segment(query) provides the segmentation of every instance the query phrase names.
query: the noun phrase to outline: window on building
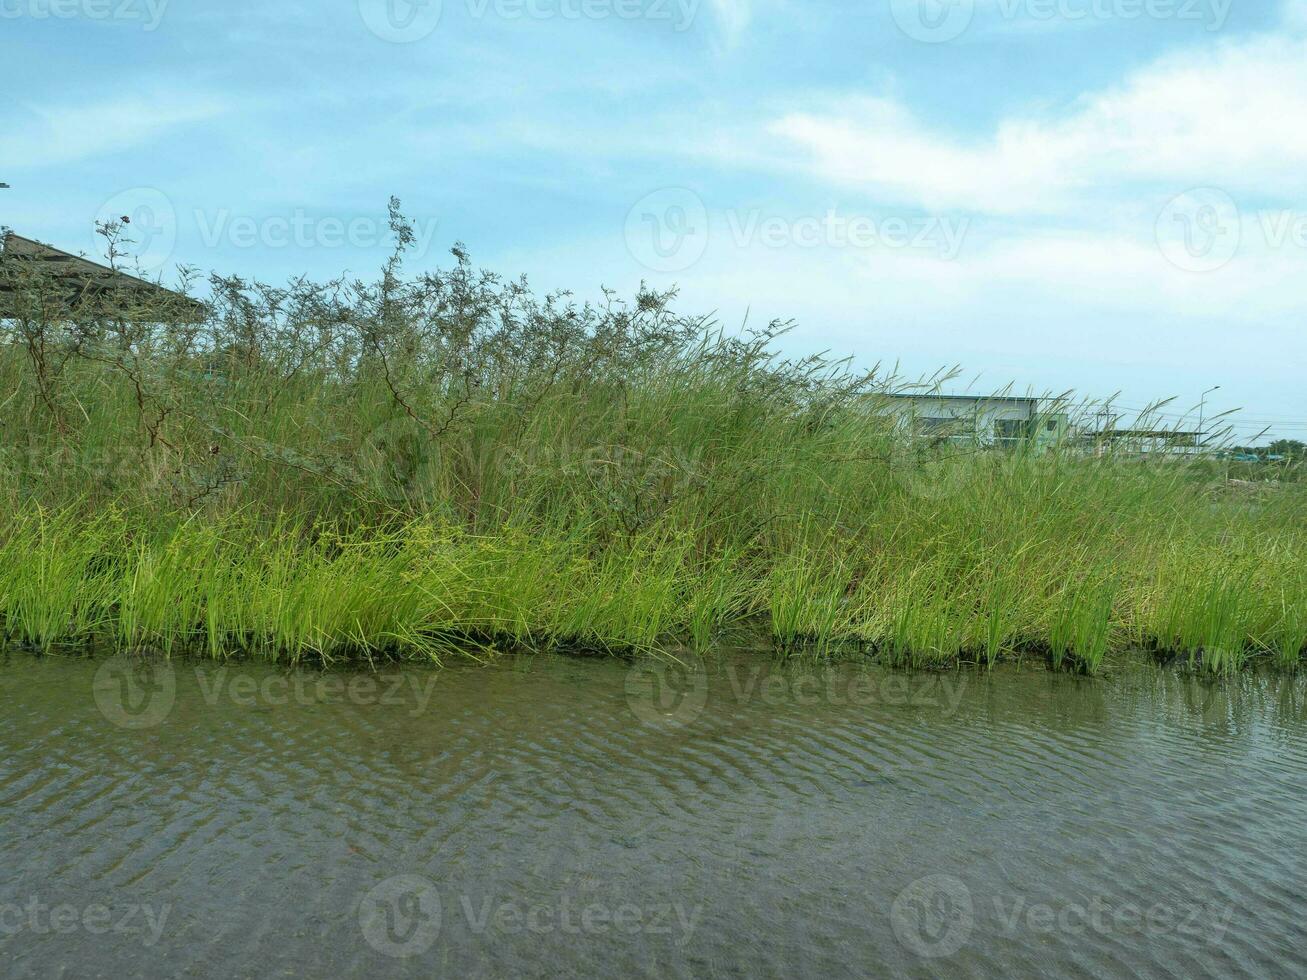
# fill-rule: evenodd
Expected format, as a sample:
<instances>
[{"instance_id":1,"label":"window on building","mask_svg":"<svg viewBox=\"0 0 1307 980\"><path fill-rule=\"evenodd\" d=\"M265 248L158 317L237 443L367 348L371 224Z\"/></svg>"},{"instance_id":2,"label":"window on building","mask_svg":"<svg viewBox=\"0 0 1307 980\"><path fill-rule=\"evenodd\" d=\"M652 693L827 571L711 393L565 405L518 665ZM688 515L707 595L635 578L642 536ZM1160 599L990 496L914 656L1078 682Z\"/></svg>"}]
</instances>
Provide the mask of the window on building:
<instances>
[{"instance_id":1,"label":"window on building","mask_svg":"<svg viewBox=\"0 0 1307 980\"><path fill-rule=\"evenodd\" d=\"M974 436L974 421L970 418L954 416L934 417L919 417L914 418L914 432L918 437L935 441L964 441Z\"/></svg>"},{"instance_id":2,"label":"window on building","mask_svg":"<svg viewBox=\"0 0 1307 980\"><path fill-rule=\"evenodd\" d=\"M921 432L925 434L946 434L957 431L961 428L960 420L952 417L927 417L919 419L919 427Z\"/></svg>"},{"instance_id":3,"label":"window on building","mask_svg":"<svg viewBox=\"0 0 1307 980\"><path fill-rule=\"evenodd\" d=\"M1029 433L1029 424L1027 420L1019 419L1000 419L995 421L994 431L996 437L999 441L1008 442L1019 440Z\"/></svg>"}]
</instances>

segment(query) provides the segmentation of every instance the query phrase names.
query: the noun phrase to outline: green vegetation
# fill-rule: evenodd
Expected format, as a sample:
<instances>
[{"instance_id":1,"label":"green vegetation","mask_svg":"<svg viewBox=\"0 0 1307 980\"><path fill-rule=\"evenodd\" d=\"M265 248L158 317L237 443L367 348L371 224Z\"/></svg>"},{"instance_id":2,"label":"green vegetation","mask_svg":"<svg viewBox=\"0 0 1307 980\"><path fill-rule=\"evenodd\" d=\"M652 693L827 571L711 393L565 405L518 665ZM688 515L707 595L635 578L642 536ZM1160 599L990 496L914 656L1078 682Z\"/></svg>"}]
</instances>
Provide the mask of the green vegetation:
<instances>
[{"instance_id":1,"label":"green vegetation","mask_svg":"<svg viewBox=\"0 0 1307 980\"><path fill-rule=\"evenodd\" d=\"M283 658L490 656L507 646L621 651L711 645L727 630L760 630L785 650L858 650L894 665L938 666L1019 656L1092 672L1111 650L1138 646L1219 673L1259 660L1296 667L1307 643L1307 493L1299 482L1256 491L1226 485L1219 461L1091 455L1072 447L975 452L908 438L881 396L897 379L819 358L788 362L771 353L782 323L738 338L669 311L669 294L584 306L475 271L458 248L452 270L403 279L399 251L377 282L294 283L283 289L215 277L201 321L156 295L107 289L69 299L67 285L20 261L0 264L8 318L0 321L0 618L9 641L39 647L104 643Z\"/></svg>"}]
</instances>

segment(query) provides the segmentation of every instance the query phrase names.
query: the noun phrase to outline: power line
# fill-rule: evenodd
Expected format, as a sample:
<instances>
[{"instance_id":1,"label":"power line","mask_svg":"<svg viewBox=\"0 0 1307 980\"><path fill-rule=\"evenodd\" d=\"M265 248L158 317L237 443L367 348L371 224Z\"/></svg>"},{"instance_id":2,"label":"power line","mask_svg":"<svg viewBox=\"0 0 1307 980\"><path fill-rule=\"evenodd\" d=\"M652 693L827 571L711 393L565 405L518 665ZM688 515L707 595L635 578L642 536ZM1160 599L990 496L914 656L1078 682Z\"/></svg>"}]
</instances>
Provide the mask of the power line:
<instances>
[{"instance_id":1,"label":"power line","mask_svg":"<svg viewBox=\"0 0 1307 980\"><path fill-rule=\"evenodd\" d=\"M1147 415L1161 420L1182 421L1196 421L1196 408L1193 412L1160 411L1115 403L1087 400L1083 401L1064 403L1069 408L1091 408L1100 413L1109 411L1124 414ZM1223 425L1236 424L1260 424L1301 428L1307 426L1307 417L1299 416L1247 416L1238 410L1227 413L1219 413L1208 420L1212 422L1218 422Z\"/></svg>"},{"instance_id":2,"label":"power line","mask_svg":"<svg viewBox=\"0 0 1307 980\"><path fill-rule=\"evenodd\" d=\"M1102 417L1109 414L1150 418L1165 423L1198 423L1197 405L1190 411L1163 411L1099 399L1084 398L1072 400L1059 399L1055 396L1038 396L1042 401L1054 403L1059 410L1069 412L1086 411L1091 415ZM1205 428L1250 427L1267 427L1277 431L1307 431L1307 417L1297 416L1244 415L1240 409L1225 413L1217 413L1204 420ZM988 396L975 395L981 399Z\"/></svg>"}]
</instances>

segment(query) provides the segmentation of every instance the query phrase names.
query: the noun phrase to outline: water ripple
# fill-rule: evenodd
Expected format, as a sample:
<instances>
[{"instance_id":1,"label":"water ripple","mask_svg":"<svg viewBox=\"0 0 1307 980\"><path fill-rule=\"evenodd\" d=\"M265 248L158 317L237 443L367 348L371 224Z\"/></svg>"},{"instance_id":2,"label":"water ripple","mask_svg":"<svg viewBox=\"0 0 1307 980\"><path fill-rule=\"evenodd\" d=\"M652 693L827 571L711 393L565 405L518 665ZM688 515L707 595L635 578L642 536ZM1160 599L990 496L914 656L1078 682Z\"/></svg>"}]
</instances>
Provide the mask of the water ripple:
<instances>
[{"instance_id":1,"label":"water ripple","mask_svg":"<svg viewBox=\"0 0 1307 980\"><path fill-rule=\"evenodd\" d=\"M1223 685L1151 668L1092 681L1033 670L896 677L846 667L782 666L742 652L725 655L702 674L701 700L663 716L633 701L626 663L551 659L413 672L395 681L396 701L258 667L172 666L175 700L159 723L134 730L112 725L91 694L97 662L13 655L0 668L0 812L0 969L7 975L394 975L545 976L566 972L647 976L1109 974L1164 976L1301 975L1307 967L1299 938L1307 867L1307 697L1302 679L1248 676ZM437 936L404 958L364 925L368 907L414 911L411 898L386 892L405 875L429 882L439 901ZM47 929L51 907L65 905L78 920L70 929ZM102 931L82 920L101 907L125 929ZM308 694L280 700L283 681ZM856 680L875 697L848 698Z\"/></svg>"}]
</instances>

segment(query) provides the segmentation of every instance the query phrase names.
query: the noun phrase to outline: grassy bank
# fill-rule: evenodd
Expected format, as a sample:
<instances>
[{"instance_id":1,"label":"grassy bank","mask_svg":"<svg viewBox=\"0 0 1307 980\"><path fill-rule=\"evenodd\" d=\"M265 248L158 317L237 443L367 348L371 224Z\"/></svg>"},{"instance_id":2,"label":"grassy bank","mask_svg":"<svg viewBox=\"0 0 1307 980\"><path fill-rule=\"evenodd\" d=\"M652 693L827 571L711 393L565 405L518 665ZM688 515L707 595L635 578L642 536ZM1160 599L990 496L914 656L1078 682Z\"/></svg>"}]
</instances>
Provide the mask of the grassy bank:
<instances>
[{"instance_id":1,"label":"grassy bank","mask_svg":"<svg viewBox=\"0 0 1307 980\"><path fill-rule=\"evenodd\" d=\"M667 295L583 306L475 271L461 255L451 270L405 279L396 256L377 282L296 283L285 289L214 278L201 323L123 292L68 303L58 284L12 262L0 269L15 296L0 348L0 620L10 642L146 644L223 656L240 651L273 658L487 655L508 645L619 650L685 643L706 648L723 630L762 630L790 649L848 647L899 665L979 664L1018 654L1092 672L1111 649L1138 645L1221 672L1257 659L1297 666L1307 643L1307 495L1300 482L1257 492L1227 487L1213 463L1087 455L1074 448L973 452L905 437L881 397L897 380L818 358L790 362L771 354L780 323L746 337L725 337L705 320L674 315Z\"/></svg>"}]
</instances>

